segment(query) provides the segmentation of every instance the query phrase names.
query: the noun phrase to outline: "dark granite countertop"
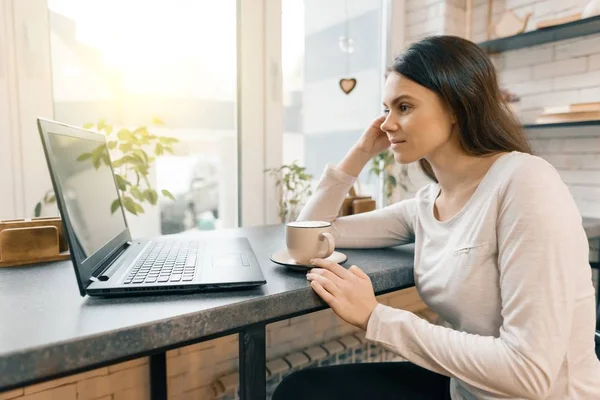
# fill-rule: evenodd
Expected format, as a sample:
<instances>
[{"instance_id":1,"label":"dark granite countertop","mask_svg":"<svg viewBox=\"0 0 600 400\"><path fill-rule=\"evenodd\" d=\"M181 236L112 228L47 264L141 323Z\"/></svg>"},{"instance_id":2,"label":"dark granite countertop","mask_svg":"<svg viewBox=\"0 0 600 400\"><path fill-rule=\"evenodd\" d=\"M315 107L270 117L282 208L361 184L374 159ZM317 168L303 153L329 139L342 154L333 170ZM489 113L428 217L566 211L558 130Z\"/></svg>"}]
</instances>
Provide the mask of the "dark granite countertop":
<instances>
[{"instance_id":1,"label":"dark granite countertop","mask_svg":"<svg viewBox=\"0 0 600 400\"><path fill-rule=\"evenodd\" d=\"M0 391L37 381L75 372L82 369L103 365L195 342L201 339L232 332L255 323L283 319L324 308L324 303L315 295L303 274L272 263L269 259L270 254L285 246L284 229L281 225L197 234L220 236L248 236L259 261L268 283L260 288L236 291L110 299L80 297L71 263L62 262L39 266L0 268ZM377 294L413 286L413 246L402 246L397 248L370 250L341 250L350 257L346 266L358 264L370 275Z\"/></svg>"},{"instance_id":2,"label":"dark granite countertop","mask_svg":"<svg viewBox=\"0 0 600 400\"><path fill-rule=\"evenodd\" d=\"M283 225L196 234L200 236L248 236L268 282L265 286L253 289L180 295L149 296L112 299L80 297L71 263L61 262L46 265L10 268L0 268L0 391L92 367L108 364L192 343L203 339L234 332L246 326L261 322L278 320L318 310L325 307L309 286L304 274L272 263L268 255L285 246ZM341 250L350 257L346 266L354 264L361 266L370 276L378 294L413 286L413 246L409 245L386 249L360 250ZM600 238L600 219L584 218L583 225L589 238Z\"/></svg>"}]
</instances>

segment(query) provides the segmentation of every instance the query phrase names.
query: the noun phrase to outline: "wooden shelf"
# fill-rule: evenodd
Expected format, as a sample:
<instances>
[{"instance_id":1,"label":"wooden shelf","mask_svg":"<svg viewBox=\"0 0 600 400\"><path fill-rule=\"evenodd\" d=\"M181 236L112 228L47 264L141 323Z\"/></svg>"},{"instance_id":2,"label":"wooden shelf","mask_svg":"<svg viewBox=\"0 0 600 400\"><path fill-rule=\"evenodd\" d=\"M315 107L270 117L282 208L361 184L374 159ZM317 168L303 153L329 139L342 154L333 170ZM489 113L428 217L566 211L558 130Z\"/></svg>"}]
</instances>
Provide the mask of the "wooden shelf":
<instances>
[{"instance_id":1,"label":"wooden shelf","mask_svg":"<svg viewBox=\"0 0 600 400\"><path fill-rule=\"evenodd\" d=\"M588 120L584 121L576 121L555 123L527 124L523 125L523 129L529 129L550 128L574 127L585 126L593 126L595 125L600 126L600 120Z\"/></svg>"},{"instance_id":2,"label":"wooden shelf","mask_svg":"<svg viewBox=\"0 0 600 400\"><path fill-rule=\"evenodd\" d=\"M587 35L600 33L600 15L550 27L535 30L507 37L487 41L477 44L483 49L491 53L495 53L523 48Z\"/></svg>"}]
</instances>

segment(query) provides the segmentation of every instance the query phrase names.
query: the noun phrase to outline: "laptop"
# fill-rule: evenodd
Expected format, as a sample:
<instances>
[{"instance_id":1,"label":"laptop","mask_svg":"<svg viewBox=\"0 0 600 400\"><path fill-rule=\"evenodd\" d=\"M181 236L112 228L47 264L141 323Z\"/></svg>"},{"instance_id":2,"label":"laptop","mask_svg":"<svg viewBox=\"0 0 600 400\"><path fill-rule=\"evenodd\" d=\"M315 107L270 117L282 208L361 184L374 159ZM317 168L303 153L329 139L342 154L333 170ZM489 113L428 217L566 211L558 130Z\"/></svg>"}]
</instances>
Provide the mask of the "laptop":
<instances>
[{"instance_id":1,"label":"laptop","mask_svg":"<svg viewBox=\"0 0 600 400\"><path fill-rule=\"evenodd\" d=\"M100 296L116 296L163 293L177 293L219 289L256 287L266 283L263 273L247 238L221 238L199 239L192 236L180 236L176 239L163 236L153 239L132 239L129 231L122 199L119 194L117 183L110 159L105 136L88 130L49 120L38 118L38 126L59 210L61 214L81 295ZM101 161L95 165L91 159L80 155L93 152Z\"/></svg>"}]
</instances>

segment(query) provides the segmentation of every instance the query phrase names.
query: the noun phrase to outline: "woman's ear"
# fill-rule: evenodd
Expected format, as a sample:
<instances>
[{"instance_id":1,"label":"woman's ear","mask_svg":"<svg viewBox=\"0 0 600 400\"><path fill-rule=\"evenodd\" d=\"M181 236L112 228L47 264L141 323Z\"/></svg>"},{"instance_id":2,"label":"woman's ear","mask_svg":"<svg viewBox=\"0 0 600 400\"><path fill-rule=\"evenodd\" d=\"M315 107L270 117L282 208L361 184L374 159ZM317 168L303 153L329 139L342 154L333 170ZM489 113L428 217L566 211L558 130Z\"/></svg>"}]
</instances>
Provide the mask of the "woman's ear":
<instances>
[{"instance_id":1,"label":"woman's ear","mask_svg":"<svg viewBox=\"0 0 600 400\"><path fill-rule=\"evenodd\" d=\"M453 109L448 104L444 104L443 108L446 112L449 118L451 125L455 125L457 123L457 119Z\"/></svg>"},{"instance_id":2,"label":"woman's ear","mask_svg":"<svg viewBox=\"0 0 600 400\"><path fill-rule=\"evenodd\" d=\"M452 125L456 125L457 124L457 120L455 115L451 110L450 112L450 121Z\"/></svg>"}]
</instances>

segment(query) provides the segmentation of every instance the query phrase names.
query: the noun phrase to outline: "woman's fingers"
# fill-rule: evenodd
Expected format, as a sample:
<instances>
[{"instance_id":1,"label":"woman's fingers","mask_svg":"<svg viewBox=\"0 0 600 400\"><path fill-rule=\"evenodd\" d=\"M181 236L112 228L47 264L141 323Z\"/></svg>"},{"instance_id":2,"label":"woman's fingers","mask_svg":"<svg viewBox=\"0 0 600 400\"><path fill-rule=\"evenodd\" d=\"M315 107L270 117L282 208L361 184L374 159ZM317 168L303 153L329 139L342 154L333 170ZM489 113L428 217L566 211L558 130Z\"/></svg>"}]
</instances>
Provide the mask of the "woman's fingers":
<instances>
[{"instance_id":1,"label":"woman's fingers","mask_svg":"<svg viewBox=\"0 0 600 400\"><path fill-rule=\"evenodd\" d=\"M323 299L323 300L333 311L337 313L339 302L335 297L335 296L328 292L320 283L316 281L311 281L310 285L318 296Z\"/></svg>"},{"instance_id":2,"label":"woman's fingers","mask_svg":"<svg viewBox=\"0 0 600 400\"><path fill-rule=\"evenodd\" d=\"M312 260L311 259L311 264L325 269L332 272L339 277L343 279L347 279L353 276L353 275L340 265L331 261L317 258Z\"/></svg>"},{"instance_id":3,"label":"woman's fingers","mask_svg":"<svg viewBox=\"0 0 600 400\"><path fill-rule=\"evenodd\" d=\"M337 301L334 296L323 287L318 281L314 280L312 281L311 282L311 286L316 293L333 309L337 308Z\"/></svg>"},{"instance_id":4,"label":"woman's fingers","mask_svg":"<svg viewBox=\"0 0 600 400\"><path fill-rule=\"evenodd\" d=\"M339 276L328 270L324 268L314 268L309 271L310 274L316 274L320 275L336 284L339 288L343 283L343 279L339 277Z\"/></svg>"},{"instance_id":5,"label":"woman's fingers","mask_svg":"<svg viewBox=\"0 0 600 400\"><path fill-rule=\"evenodd\" d=\"M353 265L347 270L352 273L359 278L364 279L370 279L367 274L363 272L360 268L355 265Z\"/></svg>"},{"instance_id":6,"label":"woman's fingers","mask_svg":"<svg viewBox=\"0 0 600 400\"><path fill-rule=\"evenodd\" d=\"M335 296L339 294L340 293L340 289L339 288L335 283L330 280L319 274L310 273L308 274L307 275L307 280L312 281L316 281L325 289L330 293Z\"/></svg>"}]
</instances>

